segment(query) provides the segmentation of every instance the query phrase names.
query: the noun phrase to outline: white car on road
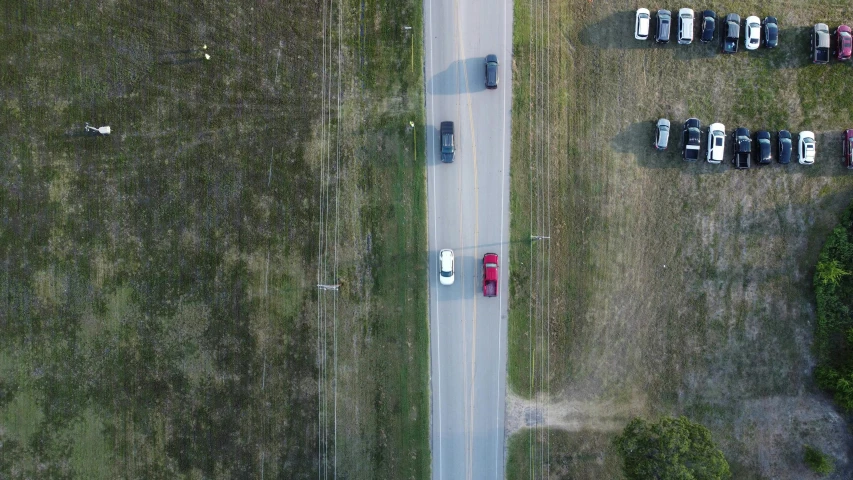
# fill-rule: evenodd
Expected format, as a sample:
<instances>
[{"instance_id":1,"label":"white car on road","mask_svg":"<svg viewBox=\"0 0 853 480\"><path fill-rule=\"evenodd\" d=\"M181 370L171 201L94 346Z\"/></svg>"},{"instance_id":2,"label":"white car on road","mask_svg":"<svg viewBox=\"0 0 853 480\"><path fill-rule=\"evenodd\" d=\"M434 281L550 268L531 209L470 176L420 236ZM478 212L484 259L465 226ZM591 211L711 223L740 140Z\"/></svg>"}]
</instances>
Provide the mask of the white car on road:
<instances>
[{"instance_id":1,"label":"white car on road","mask_svg":"<svg viewBox=\"0 0 853 480\"><path fill-rule=\"evenodd\" d=\"M722 160L724 155L725 133L725 126L721 123L714 123L709 126L708 135L707 154L706 158L708 163L719 164Z\"/></svg>"},{"instance_id":2,"label":"white car on road","mask_svg":"<svg viewBox=\"0 0 853 480\"><path fill-rule=\"evenodd\" d=\"M800 164L809 165L813 164L815 160L816 150L816 142L814 133L810 131L801 131L799 134L799 139L798 160Z\"/></svg>"},{"instance_id":3,"label":"white car on road","mask_svg":"<svg viewBox=\"0 0 853 480\"><path fill-rule=\"evenodd\" d=\"M650 11L645 8L641 8L636 11L635 30L635 39L640 40L646 40L649 34L650 20Z\"/></svg>"},{"instance_id":4,"label":"white car on road","mask_svg":"<svg viewBox=\"0 0 853 480\"><path fill-rule=\"evenodd\" d=\"M756 16L748 16L745 22L746 27L745 29L746 33L744 41L746 50L755 50L759 48L760 42L761 20Z\"/></svg>"},{"instance_id":5,"label":"white car on road","mask_svg":"<svg viewBox=\"0 0 853 480\"><path fill-rule=\"evenodd\" d=\"M448 249L442 249L439 254L439 280L442 285L452 285L455 279L454 275L455 271L454 262L454 254L452 250Z\"/></svg>"}]
</instances>

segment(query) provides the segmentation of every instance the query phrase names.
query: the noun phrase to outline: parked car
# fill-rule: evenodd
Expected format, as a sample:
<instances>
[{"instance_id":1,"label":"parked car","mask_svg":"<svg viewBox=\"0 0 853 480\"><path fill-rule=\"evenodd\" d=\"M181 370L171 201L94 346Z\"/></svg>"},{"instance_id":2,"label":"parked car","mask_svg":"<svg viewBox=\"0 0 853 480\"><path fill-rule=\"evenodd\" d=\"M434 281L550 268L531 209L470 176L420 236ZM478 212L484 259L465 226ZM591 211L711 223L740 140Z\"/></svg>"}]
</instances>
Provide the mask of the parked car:
<instances>
[{"instance_id":1,"label":"parked car","mask_svg":"<svg viewBox=\"0 0 853 480\"><path fill-rule=\"evenodd\" d=\"M641 8L636 11L635 30L635 39L640 40L646 40L649 34L650 20L650 11L645 8Z\"/></svg>"},{"instance_id":2,"label":"parked car","mask_svg":"<svg viewBox=\"0 0 853 480\"><path fill-rule=\"evenodd\" d=\"M749 169L751 162L751 146L752 142L749 130L743 127L738 127L733 134L733 155L732 162L736 169Z\"/></svg>"},{"instance_id":3,"label":"parked car","mask_svg":"<svg viewBox=\"0 0 853 480\"><path fill-rule=\"evenodd\" d=\"M702 12L702 20L700 41L703 43L707 43L713 41L716 28L716 13L711 10L706 10Z\"/></svg>"},{"instance_id":4,"label":"parked car","mask_svg":"<svg viewBox=\"0 0 853 480\"><path fill-rule=\"evenodd\" d=\"M667 150L670 128L670 120L662 118L657 121L656 128L655 138L653 146L658 150Z\"/></svg>"},{"instance_id":5,"label":"parked car","mask_svg":"<svg viewBox=\"0 0 853 480\"><path fill-rule=\"evenodd\" d=\"M656 42L665 44L670 41L671 13L669 10L661 9L657 11L657 29L655 39Z\"/></svg>"},{"instance_id":6,"label":"parked car","mask_svg":"<svg viewBox=\"0 0 853 480\"><path fill-rule=\"evenodd\" d=\"M455 278L454 252L449 249L442 249L439 254L439 279L441 285L453 285Z\"/></svg>"},{"instance_id":7,"label":"parked car","mask_svg":"<svg viewBox=\"0 0 853 480\"><path fill-rule=\"evenodd\" d=\"M689 8L681 8L679 11L678 22L678 44L688 44L692 43L693 37L694 11Z\"/></svg>"},{"instance_id":8,"label":"parked car","mask_svg":"<svg viewBox=\"0 0 853 480\"><path fill-rule=\"evenodd\" d=\"M774 48L778 46L779 31L778 30L778 22L776 18L772 16L766 16L762 22L764 33L764 44L765 48Z\"/></svg>"},{"instance_id":9,"label":"parked car","mask_svg":"<svg viewBox=\"0 0 853 480\"><path fill-rule=\"evenodd\" d=\"M771 136L769 132L765 130L759 130L756 134L756 149L759 164L770 164L772 160L771 145Z\"/></svg>"},{"instance_id":10,"label":"parked car","mask_svg":"<svg viewBox=\"0 0 853 480\"><path fill-rule=\"evenodd\" d=\"M755 16L748 16L745 21L746 30L744 41L746 50L757 50L760 44L760 36L761 26L759 17Z\"/></svg>"},{"instance_id":11,"label":"parked car","mask_svg":"<svg viewBox=\"0 0 853 480\"><path fill-rule=\"evenodd\" d=\"M738 49L738 44L740 36L740 18L738 14L731 13L726 16L725 21L720 34L723 53L736 53Z\"/></svg>"},{"instance_id":12,"label":"parked car","mask_svg":"<svg viewBox=\"0 0 853 480\"><path fill-rule=\"evenodd\" d=\"M682 147L683 159L686 161L697 161L700 155L701 133L701 126L700 121L696 118L690 118L685 123L683 127L682 140Z\"/></svg>"},{"instance_id":13,"label":"parked car","mask_svg":"<svg viewBox=\"0 0 853 480\"><path fill-rule=\"evenodd\" d=\"M498 255L494 253L486 253L483 258L483 293L485 297L495 297L498 293L498 276L499 270L498 259Z\"/></svg>"},{"instance_id":14,"label":"parked car","mask_svg":"<svg viewBox=\"0 0 853 480\"><path fill-rule=\"evenodd\" d=\"M799 133L798 150L799 156L798 160L800 164L809 165L814 163L816 154L816 142L814 133L810 131L802 131Z\"/></svg>"},{"instance_id":15,"label":"parked car","mask_svg":"<svg viewBox=\"0 0 853 480\"><path fill-rule=\"evenodd\" d=\"M830 54L829 55L830 39L829 30L827 24L819 23L815 25L811 34L812 62L818 64L824 64L828 63Z\"/></svg>"},{"instance_id":16,"label":"parked car","mask_svg":"<svg viewBox=\"0 0 853 480\"><path fill-rule=\"evenodd\" d=\"M845 166L849 169L853 169L853 129L847 129L845 133L843 144L843 149Z\"/></svg>"},{"instance_id":17,"label":"parked car","mask_svg":"<svg viewBox=\"0 0 853 480\"><path fill-rule=\"evenodd\" d=\"M445 163L452 163L454 159L455 148L454 137L454 123L450 121L445 121L440 123L441 161Z\"/></svg>"},{"instance_id":18,"label":"parked car","mask_svg":"<svg viewBox=\"0 0 853 480\"><path fill-rule=\"evenodd\" d=\"M485 63L485 85L487 89L495 89L498 87L499 79L498 70L499 64L497 56L492 54L486 56Z\"/></svg>"},{"instance_id":19,"label":"parked car","mask_svg":"<svg viewBox=\"0 0 853 480\"><path fill-rule=\"evenodd\" d=\"M725 132L725 126L721 123L714 123L709 126L708 134L707 151L706 158L708 163L719 164L723 160L724 154Z\"/></svg>"},{"instance_id":20,"label":"parked car","mask_svg":"<svg viewBox=\"0 0 853 480\"><path fill-rule=\"evenodd\" d=\"M845 61L850 59L853 52L853 36L851 36L851 27L846 25L842 25L837 28L835 33L836 39L836 58L841 61Z\"/></svg>"},{"instance_id":21,"label":"parked car","mask_svg":"<svg viewBox=\"0 0 853 480\"><path fill-rule=\"evenodd\" d=\"M778 139L777 145L778 147L778 154L777 161L781 164L789 164L790 162L793 148L792 145L792 137L790 132L786 130L780 130L777 135Z\"/></svg>"}]
</instances>

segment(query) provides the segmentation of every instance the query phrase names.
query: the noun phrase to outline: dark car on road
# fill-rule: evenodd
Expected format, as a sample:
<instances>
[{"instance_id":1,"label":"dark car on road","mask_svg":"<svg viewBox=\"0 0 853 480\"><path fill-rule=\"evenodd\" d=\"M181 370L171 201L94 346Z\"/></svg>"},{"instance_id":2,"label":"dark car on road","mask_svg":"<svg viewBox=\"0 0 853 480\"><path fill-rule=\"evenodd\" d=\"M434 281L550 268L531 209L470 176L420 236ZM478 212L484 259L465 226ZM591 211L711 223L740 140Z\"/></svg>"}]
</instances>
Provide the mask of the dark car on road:
<instances>
[{"instance_id":1,"label":"dark car on road","mask_svg":"<svg viewBox=\"0 0 853 480\"><path fill-rule=\"evenodd\" d=\"M743 127L738 127L732 136L733 140L733 155L732 162L736 169L749 169L751 161L751 146L752 142L749 130Z\"/></svg>"},{"instance_id":2,"label":"dark car on road","mask_svg":"<svg viewBox=\"0 0 853 480\"><path fill-rule=\"evenodd\" d=\"M706 10L702 12L701 32L700 41L703 43L707 43L713 41L716 28L716 13L711 10Z\"/></svg>"},{"instance_id":3,"label":"dark car on road","mask_svg":"<svg viewBox=\"0 0 853 480\"><path fill-rule=\"evenodd\" d=\"M731 13L726 16L720 35L723 54L724 53L736 53L738 50L738 46L740 35L740 18L738 14Z\"/></svg>"},{"instance_id":4,"label":"dark car on road","mask_svg":"<svg viewBox=\"0 0 853 480\"><path fill-rule=\"evenodd\" d=\"M496 55L492 54L486 56L485 63L485 85L487 89L497 89L499 81L498 71L499 63Z\"/></svg>"},{"instance_id":5,"label":"dark car on road","mask_svg":"<svg viewBox=\"0 0 853 480\"><path fill-rule=\"evenodd\" d=\"M772 16L766 16L762 22L764 39L763 39L765 48L774 48L778 46L779 31L778 30L778 22L776 18Z\"/></svg>"},{"instance_id":6,"label":"dark car on road","mask_svg":"<svg viewBox=\"0 0 853 480\"><path fill-rule=\"evenodd\" d=\"M845 131L843 149L845 166L849 169L853 169L853 129L849 129Z\"/></svg>"},{"instance_id":7,"label":"dark car on road","mask_svg":"<svg viewBox=\"0 0 853 480\"><path fill-rule=\"evenodd\" d=\"M452 163L454 159L455 148L454 137L454 123L450 121L445 121L440 123L441 161L445 163Z\"/></svg>"},{"instance_id":8,"label":"dark car on road","mask_svg":"<svg viewBox=\"0 0 853 480\"><path fill-rule=\"evenodd\" d=\"M853 38L851 35L851 27L847 25L842 25L837 28L835 33L836 39L836 58L841 61L845 61L850 59L853 52Z\"/></svg>"},{"instance_id":9,"label":"dark car on road","mask_svg":"<svg viewBox=\"0 0 853 480\"><path fill-rule=\"evenodd\" d=\"M662 9L657 11L657 27L655 39L657 43L668 43L670 40L671 18L671 12L668 10Z\"/></svg>"},{"instance_id":10,"label":"dark car on road","mask_svg":"<svg viewBox=\"0 0 853 480\"><path fill-rule=\"evenodd\" d=\"M790 132L786 130L779 130L777 137L778 154L777 161L781 164L789 164L790 162L793 148L792 145L792 136Z\"/></svg>"},{"instance_id":11,"label":"dark car on road","mask_svg":"<svg viewBox=\"0 0 853 480\"><path fill-rule=\"evenodd\" d=\"M765 130L759 130L756 134L756 149L758 157L758 162L763 165L771 163L772 159L771 148L771 136L769 132Z\"/></svg>"}]
</instances>

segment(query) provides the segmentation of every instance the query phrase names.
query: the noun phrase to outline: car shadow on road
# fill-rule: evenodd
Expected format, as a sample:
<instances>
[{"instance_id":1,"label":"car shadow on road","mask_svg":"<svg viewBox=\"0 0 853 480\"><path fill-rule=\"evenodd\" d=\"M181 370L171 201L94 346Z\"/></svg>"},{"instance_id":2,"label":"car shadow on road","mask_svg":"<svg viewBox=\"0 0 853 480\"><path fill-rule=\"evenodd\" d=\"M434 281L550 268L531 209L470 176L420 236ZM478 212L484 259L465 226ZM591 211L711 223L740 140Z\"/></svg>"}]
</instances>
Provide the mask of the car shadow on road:
<instances>
[{"instance_id":1,"label":"car shadow on road","mask_svg":"<svg viewBox=\"0 0 853 480\"><path fill-rule=\"evenodd\" d=\"M463 93L473 93L485 90L484 75L485 57L475 57L462 60L458 60L450 64L447 69L437 73L430 78L427 83L427 93L435 95L451 95Z\"/></svg>"}]
</instances>

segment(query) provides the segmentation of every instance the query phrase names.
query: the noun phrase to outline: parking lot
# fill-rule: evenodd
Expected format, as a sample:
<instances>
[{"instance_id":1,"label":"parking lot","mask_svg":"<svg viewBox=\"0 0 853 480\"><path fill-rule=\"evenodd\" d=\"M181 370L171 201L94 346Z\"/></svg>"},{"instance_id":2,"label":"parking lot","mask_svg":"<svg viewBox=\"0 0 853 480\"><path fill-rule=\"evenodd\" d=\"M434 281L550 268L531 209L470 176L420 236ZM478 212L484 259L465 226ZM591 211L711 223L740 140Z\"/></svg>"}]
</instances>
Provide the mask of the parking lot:
<instances>
[{"instance_id":1,"label":"parking lot","mask_svg":"<svg viewBox=\"0 0 853 480\"><path fill-rule=\"evenodd\" d=\"M540 10L523 5L515 7L522 22L542 26L547 33L528 33L533 40L517 38L516 81L523 84L544 75L546 85L515 91L550 98L544 104L516 100L514 144L542 129L550 136L549 177L525 143L514 147L513 172L515 234L520 244L513 254L513 272L524 263L531 273L519 273L510 326L536 307L536 299L547 293L553 299L547 312L548 343L516 346L510 351L511 384L520 395L541 390L571 404L559 432L538 436L551 441L549 470L580 478L605 478L619 462L608 448L606 438L632 415L685 414L709 427L730 463L735 478L810 478L801 461L803 443L813 444L837 458L839 479L849 474L850 435L829 401L815 390L811 377L814 310L811 283L818 252L837 215L853 199L853 174L841 165L842 132L850 127L853 101L849 88L853 65L832 61L827 65L811 64L809 44L813 23L825 22L832 28L853 20L853 9L815 1L809 7L788 2L739 2L735 11L742 17L775 15L779 21L779 47L722 55L718 38L708 44L662 45L634 39L635 9L642 6L677 10L682 5L648 5L598 0ZM731 133L738 127L775 132L782 129L815 132L818 152L813 166L772 164L738 172L731 165ZM701 160L684 163L680 146L681 126L691 116L703 123ZM726 153L721 165L704 162L707 126L716 121L726 125ZM550 223L550 257L536 254L541 244L522 243L527 225L535 226ZM674 131L666 152L652 148L656 120L670 118ZM549 371L519 366L547 349ZM539 270L551 272L547 290L536 292ZM600 411L620 412L615 419L601 418ZM536 206L547 199L549 218ZM536 47L540 42L551 47L543 56ZM537 58L536 67L526 67L530 58ZM718 7L718 18L731 12Z\"/></svg>"}]
</instances>

